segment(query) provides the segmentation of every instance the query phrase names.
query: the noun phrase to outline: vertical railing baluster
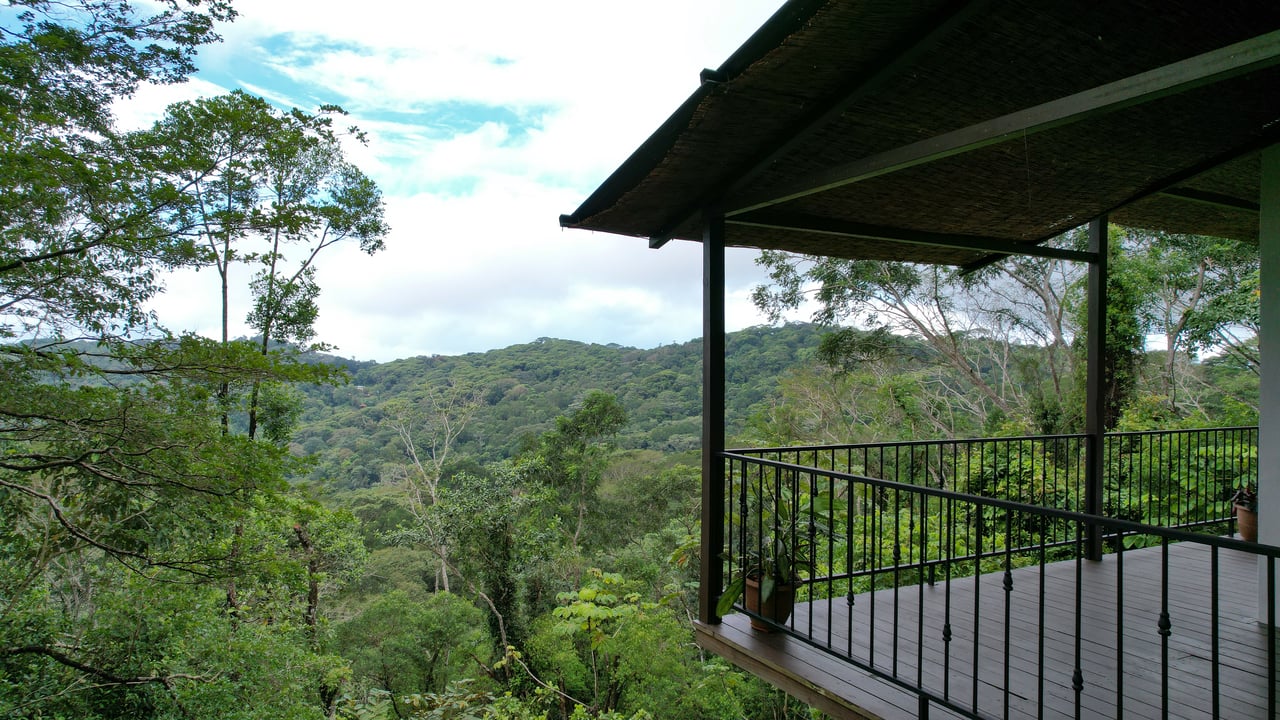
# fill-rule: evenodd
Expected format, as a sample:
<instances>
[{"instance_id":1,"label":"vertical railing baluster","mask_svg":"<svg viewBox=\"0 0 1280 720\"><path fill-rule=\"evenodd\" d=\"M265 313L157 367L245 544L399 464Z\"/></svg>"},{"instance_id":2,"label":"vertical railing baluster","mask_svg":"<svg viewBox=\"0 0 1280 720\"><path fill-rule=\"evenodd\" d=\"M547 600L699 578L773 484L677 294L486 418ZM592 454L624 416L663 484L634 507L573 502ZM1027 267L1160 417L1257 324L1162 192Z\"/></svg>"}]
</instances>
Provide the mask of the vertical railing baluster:
<instances>
[{"instance_id":1,"label":"vertical railing baluster","mask_svg":"<svg viewBox=\"0 0 1280 720\"><path fill-rule=\"evenodd\" d=\"M1036 503L1035 498L1023 494L1032 492L1032 482L1023 483L1023 467L1025 443L1021 441L1017 441L1017 454L1016 477L1015 481L1019 489L1019 493L1020 501L1026 503Z\"/></svg>"},{"instance_id":2,"label":"vertical railing baluster","mask_svg":"<svg viewBox=\"0 0 1280 720\"><path fill-rule=\"evenodd\" d=\"M900 490L895 487L893 493L893 566L892 570L893 584L892 594L893 600L892 633L892 674L895 679L898 675L899 663L900 589L901 583L900 572L902 559L901 552L901 522L900 509L901 503Z\"/></svg>"},{"instance_id":3,"label":"vertical railing baluster","mask_svg":"<svg viewBox=\"0 0 1280 720\"><path fill-rule=\"evenodd\" d=\"M919 566L917 582L918 591L917 654L917 687L923 687L924 650L925 642L925 586L924 579L928 541L928 496L920 494L920 534L918 548Z\"/></svg>"},{"instance_id":4,"label":"vertical railing baluster","mask_svg":"<svg viewBox=\"0 0 1280 720\"><path fill-rule=\"evenodd\" d=\"M1213 720L1217 720L1221 717L1220 708L1221 695L1220 644L1219 547L1211 544L1210 610L1211 659L1212 715Z\"/></svg>"},{"instance_id":5,"label":"vertical railing baluster","mask_svg":"<svg viewBox=\"0 0 1280 720\"><path fill-rule=\"evenodd\" d=\"M1158 631L1161 637L1161 697L1162 717L1169 718L1169 638L1171 634L1171 620L1169 612L1168 591L1169 586L1168 577L1168 560L1169 542L1167 536L1161 536L1161 611L1158 623Z\"/></svg>"},{"instance_id":6,"label":"vertical railing baluster","mask_svg":"<svg viewBox=\"0 0 1280 720\"><path fill-rule=\"evenodd\" d=\"M1205 476L1207 468L1205 463L1195 461L1200 457L1216 458L1220 449L1216 434L1212 431L1198 431L1192 449L1195 457L1187 459L1192 461L1195 491L1191 497L1195 499L1195 505L1189 508L1187 523L1198 524L1207 519L1207 484Z\"/></svg>"},{"instance_id":7,"label":"vertical railing baluster","mask_svg":"<svg viewBox=\"0 0 1280 720\"><path fill-rule=\"evenodd\" d=\"M846 510L845 533L847 586L846 601L846 653L849 657L853 657L853 615L855 600L854 575L855 571L853 549L854 542L855 494L856 481L846 481ZM851 464L852 458L852 451L845 457Z\"/></svg>"},{"instance_id":8,"label":"vertical railing baluster","mask_svg":"<svg viewBox=\"0 0 1280 720\"><path fill-rule=\"evenodd\" d=\"M876 664L876 620L878 579L877 574L880 568L882 555L882 545L881 541L884 525L883 493L881 487L869 485L868 489L874 498L874 508L868 542L871 548L870 566L869 611L869 663L873 668ZM883 461L883 449L881 449L881 461Z\"/></svg>"},{"instance_id":9,"label":"vertical railing baluster","mask_svg":"<svg viewBox=\"0 0 1280 720\"><path fill-rule=\"evenodd\" d=\"M977 508L976 529L976 550L974 562L974 598L972 635L973 651L972 680L972 692L971 703L975 715L979 707L978 691L979 691L981 632L980 624L981 592L981 565L984 531L985 506L979 501L972 504Z\"/></svg>"},{"instance_id":10,"label":"vertical railing baluster","mask_svg":"<svg viewBox=\"0 0 1280 720\"><path fill-rule=\"evenodd\" d=\"M818 541L816 533L815 514L816 514L815 499L817 484L817 473L810 472L806 474L809 479L809 493L808 521L804 529L808 536L804 541L805 545L810 548L809 567L809 579L813 579L817 572L817 563ZM806 637L813 639L813 632L814 614L813 609L815 601L811 583L808 595L809 603L809 611L807 615L807 626ZM794 625L794 612L791 619ZM828 592L827 597L831 597Z\"/></svg>"},{"instance_id":11,"label":"vertical railing baluster","mask_svg":"<svg viewBox=\"0 0 1280 720\"><path fill-rule=\"evenodd\" d=\"M823 519L827 539L826 566L826 589L825 596L827 608L826 637L826 646L831 648L833 633L833 606L832 601L836 594L835 586L837 571L835 552L836 525L835 520L836 510L836 480L834 474L828 473L827 478L827 490L825 504L825 511L826 515ZM834 470L835 458L833 449L831 457L831 462ZM849 572L847 567L844 572Z\"/></svg>"},{"instance_id":12,"label":"vertical railing baluster","mask_svg":"<svg viewBox=\"0 0 1280 720\"><path fill-rule=\"evenodd\" d=\"M1012 522L1013 510L1005 509L1005 565L1003 579L1003 585L1005 602L1004 615L1004 634L1003 657L1004 668L1003 685L1003 697L1004 719L1008 720L1010 713L1011 646L1012 640L1012 598L1013 584L1011 548L1013 544L1012 531Z\"/></svg>"},{"instance_id":13,"label":"vertical railing baluster","mask_svg":"<svg viewBox=\"0 0 1280 720\"><path fill-rule=\"evenodd\" d=\"M1175 497L1176 509L1170 523L1165 526L1169 527L1175 527L1185 520L1186 513L1184 493L1181 481L1172 481L1170 490ZM1174 451L1167 456L1170 460L1169 464L1172 465L1173 458L1186 458L1182 455L1184 435L1177 434L1173 437ZM1172 467L1168 474L1171 479L1183 475L1179 472L1175 472ZM1186 468L1179 468L1180 471Z\"/></svg>"},{"instance_id":14,"label":"vertical railing baluster","mask_svg":"<svg viewBox=\"0 0 1280 720\"><path fill-rule=\"evenodd\" d=\"M789 491L783 496L789 510L786 525L783 529L783 536L790 545L783 546L790 548L790 561L794 569L798 571L801 561L796 551L800 546L800 518L805 511L801 504L801 470L789 470L785 475L787 482L786 490ZM802 457L797 452L793 465L802 466ZM787 622L794 626L794 612Z\"/></svg>"},{"instance_id":15,"label":"vertical railing baluster","mask_svg":"<svg viewBox=\"0 0 1280 720\"><path fill-rule=\"evenodd\" d=\"M1277 629L1276 600L1276 558L1274 554L1269 552L1266 559L1267 633L1268 698L1267 703L1269 717L1277 718L1277 648L1276 641Z\"/></svg>"},{"instance_id":16,"label":"vertical railing baluster","mask_svg":"<svg viewBox=\"0 0 1280 720\"><path fill-rule=\"evenodd\" d=\"M1163 451L1164 441L1162 437L1151 435L1141 435L1137 437L1140 449L1145 446L1139 456L1139 478L1144 484L1140 490L1140 497L1147 498L1154 498L1155 508L1149 511L1151 520L1155 524L1166 525L1169 517L1169 499L1161 492L1157 484L1158 476L1155 470L1156 457Z\"/></svg>"},{"instance_id":17,"label":"vertical railing baluster","mask_svg":"<svg viewBox=\"0 0 1280 720\"><path fill-rule=\"evenodd\" d=\"M1142 436L1153 449L1147 453L1147 475L1149 486L1144 496L1160 497L1162 506L1156 516L1155 523L1167 527L1173 515L1172 505L1174 500L1168 496L1159 482L1161 478L1157 469L1159 461L1166 451L1166 445L1172 443L1171 439L1162 436L1152 435ZM1168 483L1166 478L1163 484L1166 488Z\"/></svg>"},{"instance_id":18,"label":"vertical railing baluster","mask_svg":"<svg viewBox=\"0 0 1280 720\"><path fill-rule=\"evenodd\" d=\"M1116 621L1116 677L1115 681L1116 689L1116 720L1123 720L1124 708L1124 625L1124 559L1125 551L1122 532L1116 545L1115 561L1116 565L1116 597L1115 601Z\"/></svg>"},{"instance_id":19,"label":"vertical railing baluster","mask_svg":"<svg viewBox=\"0 0 1280 720\"><path fill-rule=\"evenodd\" d=\"M1083 523L1077 522L1076 527L1075 558L1075 617L1074 640L1074 666L1072 684L1075 699L1074 710L1075 720L1082 720L1082 693L1084 685L1082 666L1082 587L1083 583L1082 574L1082 565L1084 556L1083 537Z\"/></svg>"},{"instance_id":20,"label":"vertical railing baluster","mask_svg":"<svg viewBox=\"0 0 1280 720\"><path fill-rule=\"evenodd\" d=\"M1040 518L1040 541L1038 562L1039 566L1037 649L1037 720L1043 720L1045 708L1045 653L1046 635L1045 631L1046 623L1046 568L1047 564L1046 547L1047 518L1043 514Z\"/></svg>"},{"instance_id":21,"label":"vertical railing baluster","mask_svg":"<svg viewBox=\"0 0 1280 720\"><path fill-rule=\"evenodd\" d=\"M942 633L942 639L944 644L943 689L943 695L944 699L950 700L950 665L952 632L951 623L951 598L952 562L955 557L955 498L948 498L946 502L947 528L947 560L944 567L945 596L944 603L944 621Z\"/></svg>"},{"instance_id":22,"label":"vertical railing baluster","mask_svg":"<svg viewBox=\"0 0 1280 720\"><path fill-rule=\"evenodd\" d=\"M733 581L735 568L733 548L734 548L735 502L737 495L737 484L736 480L741 474L734 469L741 463L741 473L745 473L747 469L744 462L733 458L728 458L724 463L726 474L726 482L723 488L726 520L724 524L723 535L723 547L717 549L724 553L724 559L721 564L722 572L722 580L721 587L714 589L717 603L725 589ZM704 552L713 549L708 547Z\"/></svg>"},{"instance_id":23,"label":"vertical railing baluster","mask_svg":"<svg viewBox=\"0 0 1280 720\"><path fill-rule=\"evenodd\" d=\"M1118 452L1117 447L1120 442L1119 437L1105 433L1102 438L1104 463L1103 494L1104 499L1110 497L1111 499L1112 507L1118 507L1117 500L1120 495L1120 487L1123 483L1123 471L1117 459Z\"/></svg>"},{"instance_id":24,"label":"vertical railing baluster","mask_svg":"<svg viewBox=\"0 0 1280 720\"><path fill-rule=\"evenodd\" d=\"M765 539L771 535L766 532L765 509L771 498L776 497L777 492L780 485L780 469L775 467L770 474L768 466L761 466L760 473L759 495L756 500L759 504L756 516L756 539L758 556L763 558L766 552ZM776 500L772 501L776 508Z\"/></svg>"},{"instance_id":25,"label":"vertical railing baluster","mask_svg":"<svg viewBox=\"0 0 1280 720\"><path fill-rule=\"evenodd\" d=\"M725 579L725 587L741 569L737 568L737 559L741 551L746 551L746 541L743 524L745 520L745 496L753 468L748 467L744 460L729 460L730 469L735 461L741 469L735 473L731 471L729 475L729 494L726 498L725 509L727 516L725 546L728 551L726 561L728 575Z\"/></svg>"}]
</instances>

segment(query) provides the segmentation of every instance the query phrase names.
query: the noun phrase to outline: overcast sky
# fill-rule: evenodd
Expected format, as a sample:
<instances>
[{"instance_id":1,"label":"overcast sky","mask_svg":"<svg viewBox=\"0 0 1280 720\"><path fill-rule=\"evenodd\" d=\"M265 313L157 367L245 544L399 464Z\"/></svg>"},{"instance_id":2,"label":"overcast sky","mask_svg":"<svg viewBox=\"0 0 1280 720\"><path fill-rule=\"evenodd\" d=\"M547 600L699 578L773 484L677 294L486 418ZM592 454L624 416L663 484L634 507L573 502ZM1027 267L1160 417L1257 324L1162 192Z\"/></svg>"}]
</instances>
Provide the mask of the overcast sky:
<instances>
[{"instance_id":1,"label":"overcast sky","mask_svg":"<svg viewBox=\"0 0 1280 720\"><path fill-rule=\"evenodd\" d=\"M573 211L697 86L700 69L718 66L781 5L781 0L417 0L239 0L237 22L223 28L224 43L203 49L198 76L182 86L146 89L118 112L124 126L149 125L169 102L241 88L281 105L313 110L323 103L341 104L370 136L368 146L352 148L351 157L383 189L391 231L384 251L369 257L353 249L332 249L320 260L321 310L318 336L349 358L384 361L413 356L481 351L548 337L648 347L700 336L700 245L677 241L655 252L641 239L559 229L558 215ZM157 310L168 327L217 334L216 274L208 271L172 278ZM761 278L752 251L730 251L728 275L730 329L764 323L748 302L750 289ZM244 319L244 299L231 315Z\"/></svg>"}]
</instances>

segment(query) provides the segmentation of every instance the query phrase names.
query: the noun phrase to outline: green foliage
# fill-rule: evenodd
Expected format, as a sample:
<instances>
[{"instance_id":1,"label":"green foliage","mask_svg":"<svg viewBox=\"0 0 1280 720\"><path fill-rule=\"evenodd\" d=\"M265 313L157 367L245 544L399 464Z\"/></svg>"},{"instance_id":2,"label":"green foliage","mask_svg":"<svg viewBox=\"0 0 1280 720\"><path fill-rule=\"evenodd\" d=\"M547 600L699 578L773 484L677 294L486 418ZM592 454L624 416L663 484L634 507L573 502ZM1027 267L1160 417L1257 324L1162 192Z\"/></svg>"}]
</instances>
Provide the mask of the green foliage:
<instances>
[{"instance_id":1,"label":"green foliage","mask_svg":"<svg viewBox=\"0 0 1280 720\"><path fill-rule=\"evenodd\" d=\"M230 277L234 266L244 262L257 269L250 284L253 300L246 319L258 333L261 354L269 354L273 343L307 343L313 338L318 311L314 261L324 250L347 239L357 242L361 250L371 254L381 249L387 229L381 195L376 185L345 159L338 135L332 130L332 114L342 114L341 108L325 107L315 116L296 109L281 113L263 99L236 90L228 95L173 104L151 130L131 135L131 142L150 155L155 184L168 187L173 198L164 211L167 221L192 233L199 249L198 263L215 268L221 280L222 343L229 343ZM254 381L248 401L248 435L255 438L260 421L261 385ZM291 347L280 346L274 352L291 358ZM223 384L219 395L227 402L231 389ZM279 413L267 407L268 419L278 421Z\"/></svg>"},{"instance_id":2,"label":"green foliage","mask_svg":"<svg viewBox=\"0 0 1280 720\"><path fill-rule=\"evenodd\" d=\"M202 3L175 2L145 9L124 0L74 0L66 3L23 2L3 8L5 33L0 41L0 220L0 340L75 329L99 336L149 324L145 302L158 291L157 271L192 261L195 247L181 230L165 224L162 210L172 199L172 191L151 181L154 165L112 127L111 102L131 95L142 82L177 82L194 70L193 59L198 46L216 39L213 22L233 18L229 3L219 0Z\"/></svg>"},{"instance_id":3,"label":"green foliage","mask_svg":"<svg viewBox=\"0 0 1280 720\"><path fill-rule=\"evenodd\" d=\"M338 625L334 631L334 649L350 661L351 671L358 684L387 693L397 716L416 706L407 696L444 692L451 679L465 676L487 661L482 652L490 643L483 629L482 614L471 602L447 592L426 593L421 591L412 593L397 589L378 596L351 619Z\"/></svg>"},{"instance_id":4,"label":"green foliage","mask_svg":"<svg viewBox=\"0 0 1280 720\"><path fill-rule=\"evenodd\" d=\"M1160 391L1176 407L1177 386L1175 372L1176 360L1181 353L1188 358L1202 352L1232 354L1237 360L1256 365L1260 359L1253 344L1259 328L1258 273L1260 257L1255 246L1225 239L1164 233L1131 233L1125 237L1127 254L1131 259L1124 268L1141 287L1143 315L1148 331L1164 334L1166 361Z\"/></svg>"},{"instance_id":5,"label":"green foliage","mask_svg":"<svg viewBox=\"0 0 1280 720\"><path fill-rule=\"evenodd\" d=\"M0 679L0 705L7 714L94 717L169 717L184 713L207 717L321 717L323 692L345 681L348 673L344 660L314 650L314 631L304 613L311 572L308 559L293 546L283 518L268 508L274 504L259 494L258 509L239 517L246 531L236 540L243 550L233 562L209 566L212 576L194 575L190 566L156 567L144 573L131 570L92 549L64 553L44 570L44 586L31 583L33 571L8 562L3 597L13 597L15 568L21 570L16 588L25 588L25 601L5 608L21 620L14 635L0 634ZM226 536L212 546L202 538L186 538L181 553L176 537L168 540L176 557L195 557L212 552L225 557L216 545L234 542ZM241 601L235 613L228 612L224 579L237 578ZM348 564L329 562L329 584L338 585ZM327 523L315 509L307 511L318 542L326 535L318 529ZM342 547L325 549L336 555Z\"/></svg>"},{"instance_id":6,"label":"green foliage","mask_svg":"<svg viewBox=\"0 0 1280 720\"><path fill-rule=\"evenodd\" d=\"M193 53L232 12L226 2L19 1L0 12L0 425L0 716L101 718L382 718L587 719L813 717L812 712L695 648L691 633L700 474L689 462L700 441L700 341L646 350L546 339L489 353L363 364L302 352L315 339L317 254L343 240L375 253L387 232L379 188L343 157L334 108L286 112L243 92L176 105L148 131L122 135L113 129L109 106L145 82L176 82L191 72ZM1025 261L960 284L936 268L823 260L807 268L766 253L776 286L757 297L770 310L797 306L807 285L818 283L819 321L866 320L873 330L838 329L821 343L813 325L747 329L728 336L729 434L778 442L859 440L1071 427L1068 328L1006 304L957 324L966 291L1001 298L1010 283L1033 289L1072 287L1057 265ZM773 583L830 572L855 574L854 591L920 580L919 565L945 552L999 551L1000 543L973 539L979 525L1016 527L1018 543L1040 530L1000 511L958 516L935 501L904 504L887 492L852 498L797 485L783 497L757 491L748 504L768 529L738 548L740 566L759 561ZM1232 356L1183 369L1210 379L1215 391L1161 405L1171 394L1142 386L1140 331L1151 319L1142 288L1173 272L1150 261L1123 274L1110 333L1133 362L1113 369L1127 428L1249 414L1254 346L1223 335L1253 322L1256 281L1247 252L1205 283L1211 300L1187 316L1181 351L1227 348ZM253 341L172 336L147 311L163 271L182 266L210 267L227 279L237 263L251 268ZM1115 455L1114 511L1126 517L1154 519L1173 497L1234 486L1257 450L1201 448L1179 459L1164 449L1153 466L1127 466L1124 451ZM1072 504L1071 491L1043 486L1041 470L1014 453L996 448L950 478L958 487L1035 502ZM462 389L465 422L432 441L408 436L458 418L413 415L452 389ZM1196 253L1163 256L1182 279L1204 243L1185 241ZM417 500L405 499L404 471L416 461L422 473ZM343 490L320 503L290 479ZM1004 562L993 557L950 567L962 574ZM1210 513L1221 498L1212 494L1182 510Z\"/></svg>"},{"instance_id":7,"label":"green foliage","mask_svg":"<svg viewBox=\"0 0 1280 720\"><path fill-rule=\"evenodd\" d=\"M109 108L144 83L178 82L192 71L196 47L216 39L214 23L235 16L226 1L133 3L122 0L21 1L0 7L0 338L0 542L6 552L0 571L0 715L27 717L246 717L317 718L327 715L349 675L345 661L322 650L326 629L321 604L359 573L365 554L351 513L328 510L290 488L286 478L302 469L286 449L297 406L284 385L300 380L332 380L342 373L332 365L302 365L290 350L167 333L148 309L164 271L213 261L198 242L211 225L192 214L194 183L214 168L190 148L220 132L209 125L179 136L116 132ZM365 230L326 210L329 229L341 235ZM230 421L241 407L249 410L249 435L233 433ZM276 231L301 233L320 226L291 218ZM265 441L253 438L254 410L262 406ZM277 132L268 143L289 140Z\"/></svg>"},{"instance_id":8,"label":"green foliage","mask_svg":"<svg viewBox=\"0 0 1280 720\"><path fill-rule=\"evenodd\" d=\"M554 717L631 718L646 717L650 708L661 710L663 717L685 717L689 703L680 696L691 679L688 647L689 631L670 610L645 600L621 575L592 569L579 589L560 594L560 607L537 624L529 645L533 671L554 690Z\"/></svg>"},{"instance_id":9,"label":"green foliage","mask_svg":"<svg viewBox=\"0 0 1280 720\"><path fill-rule=\"evenodd\" d=\"M353 372L351 385L302 387L306 398L295 439L300 447L319 453L309 478L342 489L369 487L389 480L391 467L404 464L402 445L387 420L397 405L417 403L432 390L456 385L479 389L481 404L456 441L454 456L482 463L511 459L555 427L555 418L571 414L584 397L583 388L593 388L614 396L628 418L612 440L619 448L674 453L696 450L700 443L700 340L646 350L546 339L531 343L454 357L419 357L378 364L313 356L317 362L344 363ZM752 408L771 402L779 375L812 355L819 333L815 326L799 324L775 328L753 328L728 334L730 390L727 411L731 434L742 435Z\"/></svg>"},{"instance_id":10,"label":"green foliage","mask_svg":"<svg viewBox=\"0 0 1280 720\"><path fill-rule=\"evenodd\" d=\"M532 479L556 492L556 510L570 535L570 546L575 547L582 543L590 544L599 540L585 532L601 512L599 490L605 468L614 449L612 439L626 423L626 413L616 398L607 393L592 390L586 393L570 414L557 417L555 429L542 435L535 450L519 459L520 469Z\"/></svg>"},{"instance_id":11,"label":"green foliage","mask_svg":"<svg viewBox=\"0 0 1280 720\"><path fill-rule=\"evenodd\" d=\"M1102 426L1109 430L1115 427L1124 409L1136 391L1138 379L1137 371L1145 345L1144 325L1142 315L1145 288L1131 265L1134 261L1124 253L1124 229L1112 226L1110 230L1109 254L1106 292L1107 302L1105 328L1103 375L1102 380L1105 390L1105 401L1102 408ZM1086 327L1085 314L1087 307L1085 302L1077 302L1078 327ZM1084 354L1083 335L1077 338L1077 352ZM1080 374L1077 387L1084 388L1086 379ZM1086 364L1078 363L1077 367L1082 371Z\"/></svg>"}]
</instances>

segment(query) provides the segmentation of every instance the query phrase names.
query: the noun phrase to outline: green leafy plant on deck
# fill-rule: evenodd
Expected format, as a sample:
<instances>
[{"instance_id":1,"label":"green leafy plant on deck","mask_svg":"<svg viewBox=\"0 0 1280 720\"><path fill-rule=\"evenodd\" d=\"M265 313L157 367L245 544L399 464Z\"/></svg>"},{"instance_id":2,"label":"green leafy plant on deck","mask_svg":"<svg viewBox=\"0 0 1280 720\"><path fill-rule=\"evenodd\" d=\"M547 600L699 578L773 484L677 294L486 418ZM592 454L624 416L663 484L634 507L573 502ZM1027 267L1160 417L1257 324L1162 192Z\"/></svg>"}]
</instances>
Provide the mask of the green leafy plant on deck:
<instances>
[{"instance_id":1,"label":"green leafy plant on deck","mask_svg":"<svg viewBox=\"0 0 1280 720\"><path fill-rule=\"evenodd\" d=\"M763 477L746 481L745 491L732 503L726 518L726 527L731 534L731 547L726 555L736 572L717 603L717 614L727 615L745 591L748 579L759 580L761 603L765 603L779 586L795 586L825 570L827 565L818 554L818 543L831 536L836 511L831 492L818 492L813 478L809 477L808 488L802 489L798 474L774 475L775 484L770 484Z\"/></svg>"}]
</instances>

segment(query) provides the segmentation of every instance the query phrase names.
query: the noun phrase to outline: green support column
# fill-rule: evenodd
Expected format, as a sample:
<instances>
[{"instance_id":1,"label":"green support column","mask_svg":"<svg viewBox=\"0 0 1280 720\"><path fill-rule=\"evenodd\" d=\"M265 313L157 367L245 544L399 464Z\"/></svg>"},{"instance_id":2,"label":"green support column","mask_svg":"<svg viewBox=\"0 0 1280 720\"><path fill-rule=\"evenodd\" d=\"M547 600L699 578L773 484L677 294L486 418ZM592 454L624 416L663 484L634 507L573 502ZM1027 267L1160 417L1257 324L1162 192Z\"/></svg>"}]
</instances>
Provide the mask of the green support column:
<instances>
[{"instance_id":1,"label":"green support column","mask_svg":"<svg viewBox=\"0 0 1280 720\"><path fill-rule=\"evenodd\" d=\"M699 619L705 623L720 623L715 611L723 585L724 575L721 556L724 545L724 465L722 454L725 448L724 412L725 408L725 224L723 214L707 215L704 221L703 248L703 320L702 475L701 553L699 596Z\"/></svg>"}]
</instances>

